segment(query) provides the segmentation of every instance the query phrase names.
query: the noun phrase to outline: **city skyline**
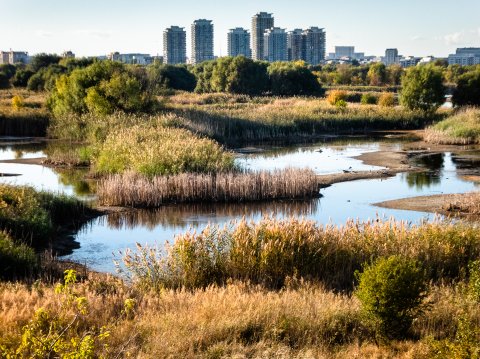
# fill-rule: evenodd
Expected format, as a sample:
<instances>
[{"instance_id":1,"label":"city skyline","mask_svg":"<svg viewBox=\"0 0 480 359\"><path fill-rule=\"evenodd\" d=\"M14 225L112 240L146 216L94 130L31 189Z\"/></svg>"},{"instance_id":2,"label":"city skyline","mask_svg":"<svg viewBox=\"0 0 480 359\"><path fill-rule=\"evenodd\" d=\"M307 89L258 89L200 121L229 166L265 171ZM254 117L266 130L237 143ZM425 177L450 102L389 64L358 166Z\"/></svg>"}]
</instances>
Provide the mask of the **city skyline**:
<instances>
[{"instance_id":1,"label":"city skyline","mask_svg":"<svg viewBox=\"0 0 480 359\"><path fill-rule=\"evenodd\" d=\"M386 48L398 48L401 55L432 55L445 57L459 47L480 46L480 25L475 17L480 11L480 3L475 4L465 0L458 0L454 12L446 1L425 0L420 3L407 0L400 4L388 4L375 0L366 0L361 3L346 0L340 12L338 7L326 2L297 1L294 6L290 2L265 0L261 3L247 0L240 5L231 4L221 5L212 1L204 1L201 6L190 0L186 0L181 4L158 4L152 1L142 0L133 3L120 0L115 2L107 0L100 3L87 0L80 4L66 4L57 0L40 3L29 0L20 0L3 4L4 19L0 22L0 50L27 51L31 54L43 52L59 53L70 49L79 56L103 55L115 51L123 53L136 52L162 55L163 50L163 31L173 25L188 29L195 19L204 18L212 19L215 26L215 56L227 56L227 34L229 29L240 27L251 29L251 19L254 14L262 11L273 13L276 26L289 30L319 26L327 31L327 53L332 51L335 46L351 45L373 55L382 55ZM191 43L190 34L187 34L187 43ZM191 52L188 47L186 56L191 57Z\"/></svg>"}]
</instances>

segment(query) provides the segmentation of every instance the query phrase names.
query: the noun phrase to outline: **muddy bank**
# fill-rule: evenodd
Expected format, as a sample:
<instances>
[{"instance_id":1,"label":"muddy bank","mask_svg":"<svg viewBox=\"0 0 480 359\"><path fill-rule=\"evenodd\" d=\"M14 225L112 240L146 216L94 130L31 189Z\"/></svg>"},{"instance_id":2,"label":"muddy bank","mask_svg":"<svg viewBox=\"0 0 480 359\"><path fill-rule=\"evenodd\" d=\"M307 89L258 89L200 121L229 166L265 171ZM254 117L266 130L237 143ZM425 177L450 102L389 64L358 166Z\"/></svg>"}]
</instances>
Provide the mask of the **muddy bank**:
<instances>
[{"instance_id":1,"label":"muddy bank","mask_svg":"<svg viewBox=\"0 0 480 359\"><path fill-rule=\"evenodd\" d=\"M420 171L423 169L414 165L410 159L416 155L415 153L388 151L377 151L379 152L365 153L353 158L360 160L367 165L382 167L386 168L382 170L368 171L345 171L341 173L326 175L318 175L320 187L327 187L336 183L366 179L375 179L392 177L401 172Z\"/></svg>"},{"instance_id":2,"label":"muddy bank","mask_svg":"<svg viewBox=\"0 0 480 359\"><path fill-rule=\"evenodd\" d=\"M421 212L436 213L444 215L449 215L454 214L448 210L451 203L455 201L458 195L454 194L448 194L446 195L441 195L423 196L393 200L377 203L373 205L384 208L393 209L417 211Z\"/></svg>"}]
</instances>

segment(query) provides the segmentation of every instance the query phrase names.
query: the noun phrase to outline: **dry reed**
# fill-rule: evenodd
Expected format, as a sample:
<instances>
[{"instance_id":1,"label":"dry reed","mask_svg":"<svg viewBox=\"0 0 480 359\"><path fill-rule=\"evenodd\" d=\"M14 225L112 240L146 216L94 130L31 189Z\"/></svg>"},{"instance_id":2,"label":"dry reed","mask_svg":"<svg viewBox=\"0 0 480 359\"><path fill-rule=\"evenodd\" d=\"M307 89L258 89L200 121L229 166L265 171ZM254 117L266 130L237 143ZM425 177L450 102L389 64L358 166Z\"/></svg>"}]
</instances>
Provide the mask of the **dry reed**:
<instances>
[{"instance_id":1,"label":"dry reed","mask_svg":"<svg viewBox=\"0 0 480 359\"><path fill-rule=\"evenodd\" d=\"M125 174L109 176L101 180L97 190L100 204L113 206L146 207L157 207L170 203L209 202L238 202L280 199L294 199L319 197L319 187L317 177L312 170L287 169L270 172L204 174L185 173L173 176L158 176L151 179L130 172Z\"/></svg>"},{"instance_id":2,"label":"dry reed","mask_svg":"<svg viewBox=\"0 0 480 359\"><path fill-rule=\"evenodd\" d=\"M445 209L450 212L458 212L466 214L476 215L480 215L480 192L470 192L472 193L460 194L456 195L452 201L447 205Z\"/></svg>"}]
</instances>

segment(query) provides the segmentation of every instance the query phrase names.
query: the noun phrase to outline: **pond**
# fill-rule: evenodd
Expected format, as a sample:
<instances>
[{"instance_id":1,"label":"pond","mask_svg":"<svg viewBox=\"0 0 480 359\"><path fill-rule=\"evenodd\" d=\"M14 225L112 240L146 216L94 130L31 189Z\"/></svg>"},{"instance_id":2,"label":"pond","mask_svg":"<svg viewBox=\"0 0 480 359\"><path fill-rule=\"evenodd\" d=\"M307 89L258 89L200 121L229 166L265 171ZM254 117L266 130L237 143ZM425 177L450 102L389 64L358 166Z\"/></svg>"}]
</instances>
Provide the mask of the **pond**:
<instances>
[{"instance_id":1,"label":"pond","mask_svg":"<svg viewBox=\"0 0 480 359\"><path fill-rule=\"evenodd\" d=\"M395 199L425 195L469 192L476 188L475 183L458 174L456 168L466 164L450 153L440 153L435 155L420 157L417 163L425 168L425 172L399 174L392 178L362 180L340 183L321 190L322 197L306 201L276 201L263 203L171 205L155 210L138 210L122 213L117 213L97 218L84 227L76 236L79 247L64 258L86 264L95 270L114 272L113 254L135 246L135 242L163 245L167 241L173 242L175 236L191 229L199 231L209 224L228 225L244 217L249 220L259 220L265 216L284 218L292 216L314 220L321 224L331 223L341 225L349 219L363 220L392 217L411 222L433 219L435 215L419 212L377 208L374 203ZM236 163L250 170L272 170L277 168L294 167L310 168L320 174L338 173L344 170L359 171L376 170L380 167L368 166L353 157L364 153L382 150L400 150L406 142L398 139L386 140L353 138L349 139L323 141L314 144L284 147L255 148L239 149ZM0 173L19 173L23 176L0 178L2 182L14 181L19 184L33 184L37 188L74 194L82 198L91 198L91 184L83 188L79 183L85 182L81 173L65 175L59 170L36 165L22 165L0 163ZM0 148L0 157L4 159L16 155L20 149L15 144ZM22 158L45 155L45 149L37 148L23 149Z\"/></svg>"}]
</instances>

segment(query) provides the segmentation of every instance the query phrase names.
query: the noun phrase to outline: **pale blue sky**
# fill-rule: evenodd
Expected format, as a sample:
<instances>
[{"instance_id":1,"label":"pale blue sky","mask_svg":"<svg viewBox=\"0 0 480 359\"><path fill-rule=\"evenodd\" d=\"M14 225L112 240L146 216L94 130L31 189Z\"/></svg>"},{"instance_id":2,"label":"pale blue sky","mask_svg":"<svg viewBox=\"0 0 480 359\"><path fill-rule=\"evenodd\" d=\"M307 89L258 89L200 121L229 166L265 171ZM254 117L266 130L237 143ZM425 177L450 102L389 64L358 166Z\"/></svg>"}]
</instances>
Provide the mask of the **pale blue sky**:
<instances>
[{"instance_id":1,"label":"pale blue sky","mask_svg":"<svg viewBox=\"0 0 480 359\"><path fill-rule=\"evenodd\" d=\"M260 11L272 12L275 17L275 25L288 29L316 26L323 27L327 30L327 53L336 45L355 45L357 51L377 55L383 54L386 47L397 47L401 54L423 56L429 55L444 56L462 46L480 46L480 0L348 0L341 1L309 0L242 0L234 2L206 0L200 1L189 0L177 1L148 0L0 0L0 50L14 49L28 51L32 54L40 52L60 52L71 49L79 56L105 54L114 51L162 54L162 34L164 29L172 24L187 28L187 48L190 43L190 25L194 19L205 18L215 21L215 55L226 55L226 33L229 28L241 26L249 29L252 15Z\"/></svg>"}]
</instances>

